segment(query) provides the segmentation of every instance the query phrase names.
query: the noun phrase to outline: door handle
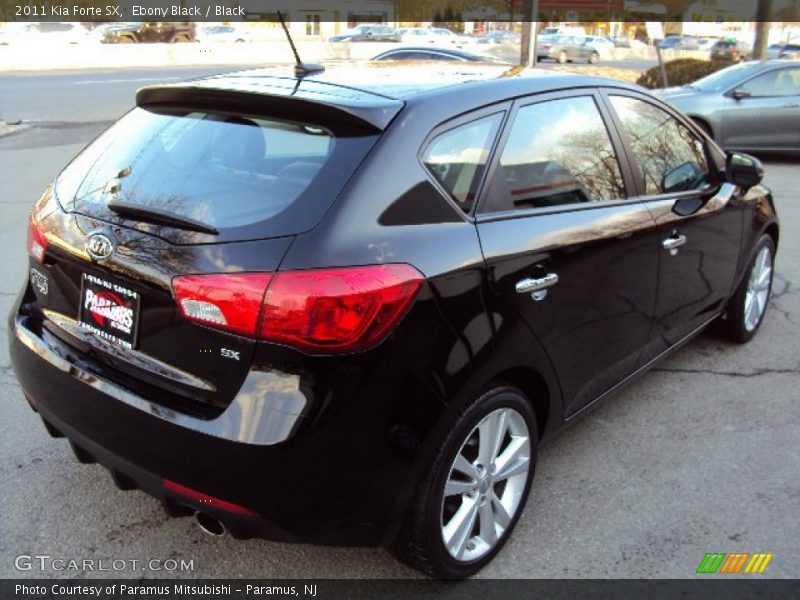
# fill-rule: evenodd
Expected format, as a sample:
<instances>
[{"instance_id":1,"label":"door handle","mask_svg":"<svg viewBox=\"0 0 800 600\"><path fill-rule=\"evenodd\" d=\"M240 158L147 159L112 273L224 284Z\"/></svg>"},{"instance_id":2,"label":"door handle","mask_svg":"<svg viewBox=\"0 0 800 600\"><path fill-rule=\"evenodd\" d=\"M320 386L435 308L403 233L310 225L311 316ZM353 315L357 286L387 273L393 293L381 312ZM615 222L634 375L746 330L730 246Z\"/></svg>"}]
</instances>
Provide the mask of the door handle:
<instances>
[{"instance_id":1,"label":"door handle","mask_svg":"<svg viewBox=\"0 0 800 600\"><path fill-rule=\"evenodd\" d=\"M669 251L671 255L677 254L679 248L684 245L687 241L687 237L684 235L675 233L668 238L667 238L662 241L662 246L665 250Z\"/></svg>"},{"instance_id":2,"label":"door handle","mask_svg":"<svg viewBox=\"0 0 800 600\"><path fill-rule=\"evenodd\" d=\"M515 288L517 293L523 294L535 292L548 288L556 284L559 280L558 274L550 272L539 278L527 278L517 282Z\"/></svg>"}]
</instances>

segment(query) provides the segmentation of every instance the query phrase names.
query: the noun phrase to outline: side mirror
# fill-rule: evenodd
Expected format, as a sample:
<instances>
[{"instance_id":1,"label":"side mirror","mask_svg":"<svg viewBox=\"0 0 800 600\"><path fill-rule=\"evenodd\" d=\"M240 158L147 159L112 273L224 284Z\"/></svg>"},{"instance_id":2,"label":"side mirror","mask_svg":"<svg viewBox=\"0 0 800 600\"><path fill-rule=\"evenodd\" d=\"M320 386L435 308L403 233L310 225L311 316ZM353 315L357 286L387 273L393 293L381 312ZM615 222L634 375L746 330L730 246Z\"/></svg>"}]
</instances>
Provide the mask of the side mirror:
<instances>
[{"instance_id":1,"label":"side mirror","mask_svg":"<svg viewBox=\"0 0 800 600\"><path fill-rule=\"evenodd\" d=\"M756 158L746 154L732 152L727 154L726 167L726 179L730 182L740 187L744 193L745 192L756 185L760 183L763 177L763 167L761 162Z\"/></svg>"},{"instance_id":2,"label":"side mirror","mask_svg":"<svg viewBox=\"0 0 800 600\"><path fill-rule=\"evenodd\" d=\"M751 96L751 92L748 91L743 89L736 89L738 90L734 90L731 94L731 97L737 100L740 100Z\"/></svg>"}]
</instances>

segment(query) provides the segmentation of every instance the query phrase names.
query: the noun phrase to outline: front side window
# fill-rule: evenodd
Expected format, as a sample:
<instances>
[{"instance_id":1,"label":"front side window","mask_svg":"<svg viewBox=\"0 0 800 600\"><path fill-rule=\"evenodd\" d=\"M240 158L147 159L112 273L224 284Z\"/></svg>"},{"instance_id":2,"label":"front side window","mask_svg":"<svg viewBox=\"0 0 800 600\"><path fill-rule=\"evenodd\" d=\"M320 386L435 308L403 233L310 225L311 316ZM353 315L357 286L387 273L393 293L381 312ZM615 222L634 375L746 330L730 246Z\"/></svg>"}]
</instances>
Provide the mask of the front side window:
<instances>
[{"instance_id":1,"label":"front side window","mask_svg":"<svg viewBox=\"0 0 800 600\"><path fill-rule=\"evenodd\" d=\"M434 177L462 209L468 211L474 203L478 189L487 165L489 154L502 118L502 112L491 115L444 132L435 139L424 153L423 162Z\"/></svg>"},{"instance_id":2,"label":"front side window","mask_svg":"<svg viewBox=\"0 0 800 600\"><path fill-rule=\"evenodd\" d=\"M612 200L625 197L624 186L616 155L603 120L592 97L584 96L542 102L524 107L518 111L500 159L500 163L491 181L482 212L493 212Z\"/></svg>"},{"instance_id":3,"label":"front side window","mask_svg":"<svg viewBox=\"0 0 800 600\"><path fill-rule=\"evenodd\" d=\"M751 97L775 97L800 96L800 68L788 68L786 69L777 69L756 77L750 80L736 89L737 92L742 92Z\"/></svg>"},{"instance_id":4,"label":"front side window","mask_svg":"<svg viewBox=\"0 0 800 600\"><path fill-rule=\"evenodd\" d=\"M611 102L628 137L634 157L643 178L646 195L651 195L689 191L700 188L708 182L709 170L703 144L690 130L671 115L657 106L641 100L623 96L611 96Z\"/></svg>"}]
</instances>

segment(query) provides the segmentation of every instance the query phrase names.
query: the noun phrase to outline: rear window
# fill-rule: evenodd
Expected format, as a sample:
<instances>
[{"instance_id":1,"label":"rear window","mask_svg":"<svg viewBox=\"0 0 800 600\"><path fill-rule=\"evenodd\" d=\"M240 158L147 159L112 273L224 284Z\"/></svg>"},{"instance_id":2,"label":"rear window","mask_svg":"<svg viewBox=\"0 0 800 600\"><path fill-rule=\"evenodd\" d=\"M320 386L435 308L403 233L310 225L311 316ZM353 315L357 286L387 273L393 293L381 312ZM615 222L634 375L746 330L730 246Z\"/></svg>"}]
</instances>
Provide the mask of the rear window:
<instances>
[{"instance_id":1,"label":"rear window","mask_svg":"<svg viewBox=\"0 0 800 600\"><path fill-rule=\"evenodd\" d=\"M138 205L198 221L220 231L220 240L259 238L299 233L312 227L337 195L374 140L375 136L337 135L324 125L264 117L186 110L155 111L138 107L123 118L90 146L62 173L57 186L58 199L70 210L109 220L118 218L105 206L111 200Z\"/></svg>"}]
</instances>

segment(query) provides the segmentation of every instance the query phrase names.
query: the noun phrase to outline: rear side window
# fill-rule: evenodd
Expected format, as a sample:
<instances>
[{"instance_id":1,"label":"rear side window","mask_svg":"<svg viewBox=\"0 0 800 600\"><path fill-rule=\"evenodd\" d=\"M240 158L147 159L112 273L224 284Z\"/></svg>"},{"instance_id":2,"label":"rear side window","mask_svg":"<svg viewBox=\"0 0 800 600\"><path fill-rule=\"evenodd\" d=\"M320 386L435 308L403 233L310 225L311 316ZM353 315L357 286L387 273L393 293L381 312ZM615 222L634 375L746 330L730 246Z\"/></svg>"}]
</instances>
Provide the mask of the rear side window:
<instances>
[{"instance_id":1,"label":"rear side window","mask_svg":"<svg viewBox=\"0 0 800 600\"><path fill-rule=\"evenodd\" d=\"M686 127L667 112L650 103L629 97L611 96L611 102L629 139L632 150L644 181L646 195L681 192L701 188L709 179L709 170L703 143Z\"/></svg>"},{"instance_id":2,"label":"rear side window","mask_svg":"<svg viewBox=\"0 0 800 600\"><path fill-rule=\"evenodd\" d=\"M298 233L309 228L330 204L374 140L371 136L337 135L330 129L318 124L265 117L196 111L155 111L136 108L93 144L61 176L67 182L79 177L82 181L77 189L57 190L62 203L72 202L73 211L109 219L108 200L115 199L130 204L136 204L192 219L227 233L226 239L249 239ZM115 195L107 191L116 183L119 190Z\"/></svg>"},{"instance_id":3,"label":"rear side window","mask_svg":"<svg viewBox=\"0 0 800 600\"><path fill-rule=\"evenodd\" d=\"M473 204L485 171L491 149L502 119L502 113L497 113L448 130L436 137L424 153L423 160L426 167L452 198L463 210L469 211Z\"/></svg>"},{"instance_id":4,"label":"rear side window","mask_svg":"<svg viewBox=\"0 0 800 600\"><path fill-rule=\"evenodd\" d=\"M517 114L489 187L481 212L494 212L530 208L538 208L612 200L624 197L624 185L616 155L603 120L592 97L584 96L547 101L522 107Z\"/></svg>"}]
</instances>

